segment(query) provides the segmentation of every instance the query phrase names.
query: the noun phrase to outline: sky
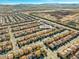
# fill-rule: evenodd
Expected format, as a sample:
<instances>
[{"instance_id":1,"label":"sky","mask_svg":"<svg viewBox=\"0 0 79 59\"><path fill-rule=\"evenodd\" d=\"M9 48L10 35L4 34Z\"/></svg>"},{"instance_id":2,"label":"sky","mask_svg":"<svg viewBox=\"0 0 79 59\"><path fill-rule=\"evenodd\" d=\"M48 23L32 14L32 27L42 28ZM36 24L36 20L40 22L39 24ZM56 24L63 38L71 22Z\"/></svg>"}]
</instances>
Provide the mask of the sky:
<instances>
[{"instance_id":1,"label":"sky","mask_svg":"<svg viewBox=\"0 0 79 59\"><path fill-rule=\"evenodd\" d=\"M0 0L0 4L37 4L50 3L70 3L68 4L73 3L79 3L79 0Z\"/></svg>"}]
</instances>

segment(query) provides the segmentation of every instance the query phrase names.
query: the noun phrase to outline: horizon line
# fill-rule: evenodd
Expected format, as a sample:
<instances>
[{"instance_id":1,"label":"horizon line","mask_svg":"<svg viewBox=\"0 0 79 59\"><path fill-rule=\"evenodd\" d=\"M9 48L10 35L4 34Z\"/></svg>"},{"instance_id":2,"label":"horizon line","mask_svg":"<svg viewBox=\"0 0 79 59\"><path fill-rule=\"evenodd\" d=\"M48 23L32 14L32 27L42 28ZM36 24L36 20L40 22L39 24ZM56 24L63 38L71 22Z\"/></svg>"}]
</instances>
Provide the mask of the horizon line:
<instances>
[{"instance_id":1,"label":"horizon line","mask_svg":"<svg viewBox=\"0 0 79 59\"><path fill-rule=\"evenodd\" d=\"M53 2L49 3L0 3L0 5L14 5L25 4L37 4L35 5L44 4L79 4L79 2L62 2L56 3Z\"/></svg>"}]
</instances>

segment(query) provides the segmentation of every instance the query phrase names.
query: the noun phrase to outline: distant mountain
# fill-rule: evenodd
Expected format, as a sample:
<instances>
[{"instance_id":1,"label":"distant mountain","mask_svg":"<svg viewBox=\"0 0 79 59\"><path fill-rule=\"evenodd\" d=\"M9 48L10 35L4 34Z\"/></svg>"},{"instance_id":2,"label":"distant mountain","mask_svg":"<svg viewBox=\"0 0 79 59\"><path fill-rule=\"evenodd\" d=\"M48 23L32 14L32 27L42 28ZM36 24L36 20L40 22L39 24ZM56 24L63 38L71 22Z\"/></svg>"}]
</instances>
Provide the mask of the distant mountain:
<instances>
[{"instance_id":1,"label":"distant mountain","mask_svg":"<svg viewBox=\"0 0 79 59\"><path fill-rule=\"evenodd\" d=\"M79 8L79 4L52 4L46 3L48 4L23 4L11 5L0 5L0 11L12 11L25 10L37 10L50 9L75 9Z\"/></svg>"}]
</instances>

